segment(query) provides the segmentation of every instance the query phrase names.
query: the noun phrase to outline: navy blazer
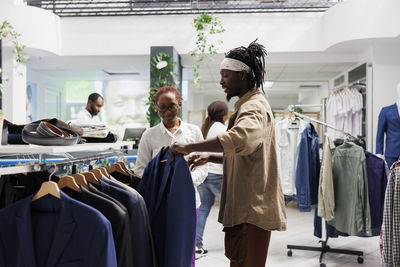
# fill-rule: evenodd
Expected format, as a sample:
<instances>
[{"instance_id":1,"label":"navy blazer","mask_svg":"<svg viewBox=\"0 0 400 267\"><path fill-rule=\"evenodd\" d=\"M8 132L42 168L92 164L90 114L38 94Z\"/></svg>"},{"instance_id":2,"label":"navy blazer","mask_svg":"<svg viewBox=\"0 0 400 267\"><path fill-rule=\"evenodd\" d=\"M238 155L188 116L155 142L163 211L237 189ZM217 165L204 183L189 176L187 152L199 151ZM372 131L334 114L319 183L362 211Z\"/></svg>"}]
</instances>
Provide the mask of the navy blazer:
<instances>
[{"instance_id":1,"label":"navy blazer","mask_svg":"<svg viewBox=\"0 0 400 267\"><path fill-rule=\"evenodd\" d=\"M49 195L47 195L31 203L32 195L11 205L0 211L0 267L56 267L60 266L71 267L117 267L116 255L110 222L99 212L92 208L69 197L61 191L61 200Z\"/></svg>"},{"instance_id":2,"label":"navy blazer","mask_svg":"<svg viewBox=\"0 0 400 267\"><path fill-rule=\"evenodd\" d=\"M394 158L398 159L400 155L400 118L396 102L395 104L385 107L383 107L379 115L378 122L378 126L376 138L376 154L384 154L387 157ZM386 132L386 144L384 153L383 153L384 135Z\"/></svg>"},{"instance_id":3,"label":"navy blazer","mask_svg":"<svg viewBox=\"0 0 400 267\"><path fill-rule=\"evenodd\" d=\"M117 204L90 191L81 186L81 193L67 187L62 188L63 192L72 198L92 207L99 211L110 221L112 229L117 258L118 267L134 267L132 251L133 251L131 238L130 222L127 210L120 208Z\"/></svg>"},{"instance_id":4,"label":"navy blazer","mask_svg":"<svg viewBox=\"0 0 400 267\"><path fill-rule=\"evenodd\" d=\"M190 267L192 256L194 250L196 229L196 208L194 187L189 168L182 154L177 154L173 161L170 156L170 148L165 153L159 152L148 164L145 169L137 190L143 197L146 203L149 214L152 230L157 259L160 267ZM161 160L166 160L166 162L161 162Z\"/></svg>"}]
</instances>

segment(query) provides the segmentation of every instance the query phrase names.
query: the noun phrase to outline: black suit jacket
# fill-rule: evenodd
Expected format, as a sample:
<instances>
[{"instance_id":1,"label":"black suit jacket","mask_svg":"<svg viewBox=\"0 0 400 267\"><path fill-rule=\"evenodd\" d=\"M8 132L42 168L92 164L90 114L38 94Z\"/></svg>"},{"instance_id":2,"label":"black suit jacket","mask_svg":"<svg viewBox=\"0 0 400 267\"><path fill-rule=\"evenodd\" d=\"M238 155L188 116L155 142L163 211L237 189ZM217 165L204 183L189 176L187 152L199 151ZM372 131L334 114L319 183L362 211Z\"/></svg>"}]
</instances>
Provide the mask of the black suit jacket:
<instances>
[{"instance_id":1,"label":"black suit jacket","mask_svg":"<svg viewBox=\"0 0 400 267\"><path fill-rule=\"evenodd\" d=\"M113 235L115 243L115 247L117 255L117 262L119 267L129 267L134 266L133 262L132 251L132 242L130 238L131 233L130 229L129 220L129 215L126 210L121 209L117 204L111 201L93 193L81 187L81 193L68 188L63 188L62 191L72 198L77 200L94 208L101 212L111 223Z\"/></svg>"}]
</instances>

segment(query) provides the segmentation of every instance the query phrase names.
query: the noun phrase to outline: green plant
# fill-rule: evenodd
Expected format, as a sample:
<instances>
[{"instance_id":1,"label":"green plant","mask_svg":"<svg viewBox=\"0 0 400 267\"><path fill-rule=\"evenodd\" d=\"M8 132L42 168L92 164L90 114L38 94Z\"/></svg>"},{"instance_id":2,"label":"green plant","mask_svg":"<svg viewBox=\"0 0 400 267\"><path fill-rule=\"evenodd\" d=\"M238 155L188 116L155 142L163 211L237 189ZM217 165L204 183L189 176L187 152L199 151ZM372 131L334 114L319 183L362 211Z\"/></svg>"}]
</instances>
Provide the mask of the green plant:
<instances>
[{"instance_id":1,"label":"green plant","mask_svg":"<svg viewBox=\"0 0 400 267\"><path fill-rule=\"evenodd\" d=\"M304 114L303 109L299 107L296 107L292 110L295 112L302 114Z\"/></svg>"},{"instance_id":2,"label":"green plant","mask_svg":"<svg viewBox=\"0 0 400 267\"><path fill-rule=\"evenodd\" d=\"M0 39L7 38L11 38L14 47L13 51L15 55L16 62L21 63L26 63L28 59L28 57L23 55L23 51L25 47L25 46L20 44L19 42L19 38L21 35L20 33L16 32L14 28L8 21L4 21L3 23L0 23Z\"/></svg>"},{"instance_id":3,"label":"green plant","mask_svg":"<svg viewBox=\"0 0 400 267\"><path fill-rule=\"evenodd\" d=\"M190 52L191 56L194 57L195 63L193 74L194 79L194 83L199 87L200 79L200 75L199 71L200 67L200 63L205 59L210 57L212 55L217 53L217 46L222 44L222 40L218 39L215 44L211 39L212 35L220 34L225 31L218 17L212 14L203 13L194 19L194 27L196 31L197 35L196 44L196 48Z\"/></svg>"},{"instance_id":4,"label":"green plant","mask_svg":"<svg viewBox=\"0 0 400 267\"><path fill-rule=\"evenodd\" d=\"M150 70L152 75L156 77L156 81L154 82L153 86L150 90L147 105L150 105L146 114L147 119L151 127L156 125L160 123L161 119L157 111L157 108L153 100L154 97L157 92L157 90L164 86L169 85L173 86L176 84L175 79L178 75L173 72L173 67L177 64L173 62L173 61L171 56L167 53L161 52L151 58L150 63Z\"/></svg>"},{"instance_id":5,"label":"green plant","mask_svg":"<svg viewBox=\"0 0 400 267\"><path fill-rule=\"evenodd\" d=\"M13 50L13 54L14 52L16 62L25 64L27 62L28 58L28 57L23 55L23 51L25 47L25 46L20 44L18 39L21 35L20 33L16 32L14 28L8 21L3 21L5 22L0 23L0 39L11 38L14 47ZM8 80L6 79L0 79L0 102L1 101L3 90L2 82L6 82ZM2 77L2 70L0 67L0 78Z\"/></svg>"}]
</instances>

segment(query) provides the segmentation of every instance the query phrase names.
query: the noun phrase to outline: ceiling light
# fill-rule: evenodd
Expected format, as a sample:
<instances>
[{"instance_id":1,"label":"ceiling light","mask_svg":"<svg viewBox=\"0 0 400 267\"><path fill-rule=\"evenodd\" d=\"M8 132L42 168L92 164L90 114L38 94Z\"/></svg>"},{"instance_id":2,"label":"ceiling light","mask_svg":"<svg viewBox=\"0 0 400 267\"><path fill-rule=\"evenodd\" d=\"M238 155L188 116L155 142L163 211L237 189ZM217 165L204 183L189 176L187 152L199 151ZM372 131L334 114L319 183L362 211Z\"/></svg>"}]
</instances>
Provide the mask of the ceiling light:
<instances>
[{"instance_id":1,"label":"ceiling light","mask_svg":"<svg viewBox=\"0 0 400 267\"><path fill-rule=\"evenodd\" d=\"M273 86L274 82L272 81L265 81L263 84L264 87L267 88L271 88Z\"/></svg>"},{"instance_id":2,"label":"ceiling light","mask_svg":"<svg viewBox=\"0 0 400 267\"><path fill-rule=\"evenodd\" d=\"M140 73L138 72L121 71L111 71L103 69L103 72L107 74L108 75L140 75Z\"/></svg>"}]
</instances>

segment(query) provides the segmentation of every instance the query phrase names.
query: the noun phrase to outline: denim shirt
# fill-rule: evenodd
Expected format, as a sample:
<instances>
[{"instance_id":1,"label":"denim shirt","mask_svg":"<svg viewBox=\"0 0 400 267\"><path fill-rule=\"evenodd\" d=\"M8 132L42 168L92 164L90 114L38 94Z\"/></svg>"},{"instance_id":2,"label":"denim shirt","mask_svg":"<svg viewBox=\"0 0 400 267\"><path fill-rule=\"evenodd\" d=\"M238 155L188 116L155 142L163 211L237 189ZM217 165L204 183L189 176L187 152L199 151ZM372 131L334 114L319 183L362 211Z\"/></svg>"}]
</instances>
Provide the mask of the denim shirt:
<instances>
[{"instance_id":1,"label":"denim shirt","mask_svg":"<svg viewBox=\"0 0 400 267\"><path fill-rule=\"evenodd\" d=\"M319 150L318 135L313 125L310 122L306 127L301 136L298 159L297 163L295 183L298 203L299 210L304 212L311 211L311 205L317 204L318 198L318 191L320 168Z\"/></svg>"}]
</instances>

